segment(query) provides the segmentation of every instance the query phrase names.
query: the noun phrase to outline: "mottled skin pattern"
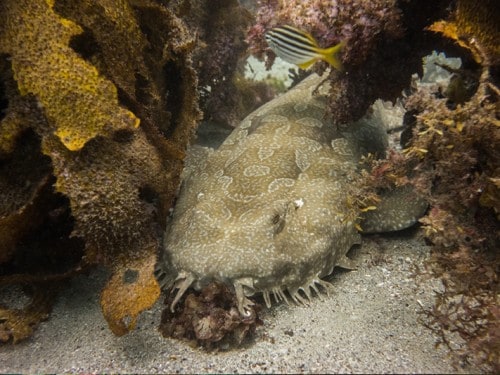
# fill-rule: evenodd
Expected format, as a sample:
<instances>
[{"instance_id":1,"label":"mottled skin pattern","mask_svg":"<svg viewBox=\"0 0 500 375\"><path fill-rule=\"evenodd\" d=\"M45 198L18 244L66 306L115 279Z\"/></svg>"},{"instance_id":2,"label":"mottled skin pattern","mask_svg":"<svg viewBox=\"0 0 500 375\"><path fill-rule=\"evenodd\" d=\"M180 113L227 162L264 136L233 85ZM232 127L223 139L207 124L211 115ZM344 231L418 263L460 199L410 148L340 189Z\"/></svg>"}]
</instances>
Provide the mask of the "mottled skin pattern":
<instances>
[{"instance_id":1,"label":"mottled skin pattern","mask_svg":"<svg viewBox=\"0 0 500 375\"><path fill-rule=\"evenodd\" d=\"M278 300L304 302L311 297L311 292L329 286L321 278L331 273L336 266L352 268L352 262L345 255L353 245L360 242L360 236L355 226L361 212L351 199L359 184L358 159L366 152L383 153L386 146L386 134L377 124L364 120L349 126L349 132L340 132L331 125L325 111L327 85L319 85L321 78L314 74L284 95L266 104L248 116L231 134L217 150L193 148L184 172L183 183L175 209L165 235L164 250L160 266L164 273L163 285L178 290L172 309L189 286L199 289L215 279L233 285L238 301L240 313L245 314L252 303L247 297L257 292L262 292L267 305L271 305L271 296ZM399 209L389 214L398 216L396 220L382 220L380 214L375 220L384 222L381 229L399 229L416 221L415 212L399 217ZM366 224L370 231L377 231L377 222Z\"/></svg>"}]
</instances>

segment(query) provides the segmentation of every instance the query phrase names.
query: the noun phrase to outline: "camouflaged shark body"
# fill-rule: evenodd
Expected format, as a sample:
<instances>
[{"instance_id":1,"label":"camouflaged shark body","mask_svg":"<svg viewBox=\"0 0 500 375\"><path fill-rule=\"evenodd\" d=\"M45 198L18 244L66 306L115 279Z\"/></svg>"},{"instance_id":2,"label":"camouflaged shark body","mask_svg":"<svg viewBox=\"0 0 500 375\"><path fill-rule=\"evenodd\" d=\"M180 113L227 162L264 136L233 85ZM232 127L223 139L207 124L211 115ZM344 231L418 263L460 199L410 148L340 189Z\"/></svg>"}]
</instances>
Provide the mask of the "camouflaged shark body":
<instances>
[{"instance_id":1,"label":"camouflaged shark body","mask_svg":"<svg viewBox=\"0 0 500 375\"><path fill-rule=\"evenodd\" d=\"M291 299L296 302L306 302L313 291L317 294L329 285L321 278L331 273L336 266L352 268L352 262L345 255L361 238L355 226L361 211L352 203L352 197L359 183L358 162L361 156L367 153L383 154L387 145L385 129L375 122L364 119L348 127L348 131L341 132L331 125L325 110L328 85L319 85L321 78L313 74L287 93L269 102L245 118L218 149L193 148L188 159L178 200L165 234L164 249L160 266L164 273L162 283L177 290L172 309L188 287L201 288L215 279L233 286L237 297L240 313L245 314L252 302L246 297L261 292L268 307L273 296L276 301ZM414 223L423 210L422 204L401 209L401 199L396 199L384 210L363 223L363 229L370 232L401 229Z\"/></svg>"}]
</instances>

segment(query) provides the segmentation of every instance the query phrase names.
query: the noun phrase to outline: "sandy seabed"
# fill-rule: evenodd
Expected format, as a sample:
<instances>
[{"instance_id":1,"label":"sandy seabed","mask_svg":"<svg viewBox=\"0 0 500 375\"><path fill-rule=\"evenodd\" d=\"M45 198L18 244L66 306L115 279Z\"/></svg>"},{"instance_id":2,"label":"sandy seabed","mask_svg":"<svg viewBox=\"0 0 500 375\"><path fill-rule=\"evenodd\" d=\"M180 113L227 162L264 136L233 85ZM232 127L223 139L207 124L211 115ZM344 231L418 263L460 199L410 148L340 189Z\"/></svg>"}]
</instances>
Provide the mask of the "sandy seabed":
<instances>
[{"instance_id":1,"label":"sandy seabed","mask_svg":"<svg viewBox=\"0 0 500 375\"><path fill-rule=\"evenodd\" d=\"M415 269L424 269L423 263L428 258L430 250L415 228L396 233L363 237L363 245L354 248L348 255L359 265L356 271L345 271L336 269L329 279L333 285L333 292L328 296L313 299L308 307L280 304L261 311L260 316L264 323L257 331L254 341L243 347L221 352L208 352L202 349L191 348L187 343L162 337L158 330L164 298L160 299L152 309L142 314L134 331L124 337L115 337L109 329L100 309L99 294L106 282L108 274L102 269L74 278L60 295L49 320L41 324L30 339L15 345L0 346L0 373L191 373L460 373L481 372L474 368L463 369L454 367L455 360L444 347L435 347L438 338L418 321L425 317L419 312L432 306L435 292L443 288L439 280L415 278ZM231 130L209 125L199 129L198 143L216 148ZM402 113L385 112L384 122L400 125ZM264 74L263 69L255 60L252 74ZM287 72L286 66L277 70ZM453 342L457 347L463 343Z\"/></svg>"},{"instance_id":2,"label":"sandy seabed","mask_svg":"<svg viewBox=\"0 0 500 375\"><path fill-rule=\"evenodd\" d=\"M125 336L116 338L109 330L100 310L98 295L107 278L105 270L96 270L89 274L75 277L60 295L49 320L41 324L31 339L18 344L0 347L0 373L122 372L157 373L438 373L477 372L473 369L458 369L452 366L454 361L445 348L435 348L436 337L419 322L421 309L432 305L434 291L441 287L439 280L416 281L414 274L415 266L421 267L430 251L415 229L389 235L374 235L363 238L363 245L354 248L348 255L359 264L357 271L336 270L330 279L334 287L331 294L322 298L314 298L309 306L279 304L260 312L264 325L259 328L253 341L244 347L221 352L210 352L190 347L184 342L163 338L157 330L163 305L162 297L151 310L141 314L136 330Z\"/></svg>"}]
</instances>

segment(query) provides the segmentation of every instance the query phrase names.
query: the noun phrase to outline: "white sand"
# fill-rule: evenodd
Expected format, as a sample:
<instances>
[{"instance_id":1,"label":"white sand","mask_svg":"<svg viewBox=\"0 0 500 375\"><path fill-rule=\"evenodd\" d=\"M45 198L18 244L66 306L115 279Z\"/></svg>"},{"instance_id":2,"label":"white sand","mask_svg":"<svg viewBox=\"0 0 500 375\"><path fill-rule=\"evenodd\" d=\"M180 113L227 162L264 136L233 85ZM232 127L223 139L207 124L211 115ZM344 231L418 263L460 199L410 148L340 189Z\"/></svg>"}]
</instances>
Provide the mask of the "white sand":
<instances>
[{"instance_id":1,"label":"white sand","mask_svg":"<svg viewBox=\"0 0 500 375\"><path fill-rule=\"evenodd\" d=\"M107 274L99 269L88 276L80 276L71 281L58 300L50 319L42 324L31 339L14 346L0 346L0 372L43 373L82 372L201 373L254 373L258 372L307 373L341 372L346 373L448 373L458 371L452 367L452 360L444 349L434 349L435 337L418 322L419 301L429 307L433 299L433 288L439 288L439 281L427 282L417 287L412 272L413 265L421 265L428 254L428 247L411 231L400 234L365 238L364 244L351 252L350 256L358 262L360 268L355 271L336 271L332 277L335 293L321 300L316 297L309 307L278 305L269 310L265 308L261 315L265 325L259 328L254 342L246 347L218 353L208 353L201 349L193 349L183 342L163 338L158 331L163 298L151 311L142 314L136 330L123 337L116 337L109 331L100 311L98 299Z\"/></svg>"}]
</instances>

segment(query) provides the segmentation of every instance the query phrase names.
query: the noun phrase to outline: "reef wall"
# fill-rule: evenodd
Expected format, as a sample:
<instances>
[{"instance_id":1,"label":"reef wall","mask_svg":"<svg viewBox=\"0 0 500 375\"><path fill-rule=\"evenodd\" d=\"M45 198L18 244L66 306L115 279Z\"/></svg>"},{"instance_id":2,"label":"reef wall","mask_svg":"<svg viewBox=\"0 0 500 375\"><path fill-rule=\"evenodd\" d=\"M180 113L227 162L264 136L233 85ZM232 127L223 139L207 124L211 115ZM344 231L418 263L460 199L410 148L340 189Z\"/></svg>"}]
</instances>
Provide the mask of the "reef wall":
<instances>
[{"instance_id":1,"label":"reef wall","mask_svg":"<svg viewBox=\"0 0 500 375\"><path fill-rule=\"evenodd\" d=\"M137 315L156 301L160 293L153 271L166 217L175 197L186 147L192 139L202 115L200 108L200 82L229 81L233 67L241 52L241 46L228 45L224 53L210 47L217 38L243 35L245 24L229 16L235 9L244 13L236 1L219 2L217 7L210 6L210 1L182 1L176 2L120 0L45 0L5 0L0 6L0 294L22 284L31 301L21 307L0 306L0 342L17 342L27 337L39 321L47 317L58 283L97 264L105 265L112 273L101 295L103 313L112 331L118 335L124 334L134 327ZM218 65L222 70L199 67L204 60ZM213 95L226 90L225 84L219 84ZM216 19L226 27L219 29L210 21Z\"/></svg>"},{"instance_id":2,"label":"reef wall","mask_svg":"<svg viewBox=\"0 0 500 375\"><path fill-rule=\"evenodd\" d=\"M394 100L404 92L406 130L402 134L404 153L391 152L387 160L375 163L366 184L383 187L412 183L430 201L430 210L421 220L425 236L433 245L433 255L429 262L429 270L444 281L445 291L437 295L434 310L425 312L425 324L439 334L442 342L450 346L452 334L458 334L467 344L466 349L458 352L460 360L481 363L487 371L499 372L500 333L498 304L500 256L499 252L500 234L498 222L500 210L500 128L499 117L500 49L499 8L497 2L489 0L480 2L468 0L445 1L379 0L375 1L341 0L270 0L258 2L256 22L249 30L248 39L251 51L272 65L275 56L265 43L264 33L272 27L288 24L310 32L324 48L341 42L345 44L340 56L345 71L332 71L327 78L332 82L330 110L337 126L343 126L362 116L375 99ZM442 66L453 74L447 87L416 85L411 77L414 72L421 74L422 58L434 50L444 52L448 57L461 57L462 67L458 69ZM312 68L320 73L326 69L326 63L321 62Z\"/></svg>"},{"instance_id":3,"label":"reef wall","mask_svg":"<svg viewBox=\"0 0 500 375\"><path fill-rule=\"evenodd\" d=\"M412 184L430 201L431 209L421 221L426 237L435 245L429 268L443 279L445 291L437 296L435 310L427 311L425 323L449 343L449 333L457 333L468 342L468 351L459 354L464 361L480 361L486 369L499 371L500 339L498 297L500 184L499 85L500 81L499 10L495 0L306 0L264 0L240 6L238 1L154 0L3 0L0 4L0 294L22 284L28 299L23 307L0 305L0 342L17 342L29 336L40 320L46 319L62 281L99 263L109 268L112 275L101 296L102 309L112 331L121 336L133 328L137 315L156 301L160 290L152 274L162 232L178 186L186 146L192 139L203 112L204 118L234 125L241 119L243 91L257 93L240 79L242 57L249 51L273 64L273 56L265 43L264 32L277 25L290 24L310 32L325 47L343 41L342 61L345 71L332 71L328 77L332 82L329 108L336 126L343 126L363 116L375 99L396 100L404 89L406 110L403 154L390 153L388 159L376 163L366 183L378 186ZM434 50L462 59L462 68L454 69L449 87L419 87L412 82L412 73L421 73L422 57ZM318 63L312 69L321 74L327 65ZM247 9L257 12L255 22Z\"/></svg>"}]
</instances>

